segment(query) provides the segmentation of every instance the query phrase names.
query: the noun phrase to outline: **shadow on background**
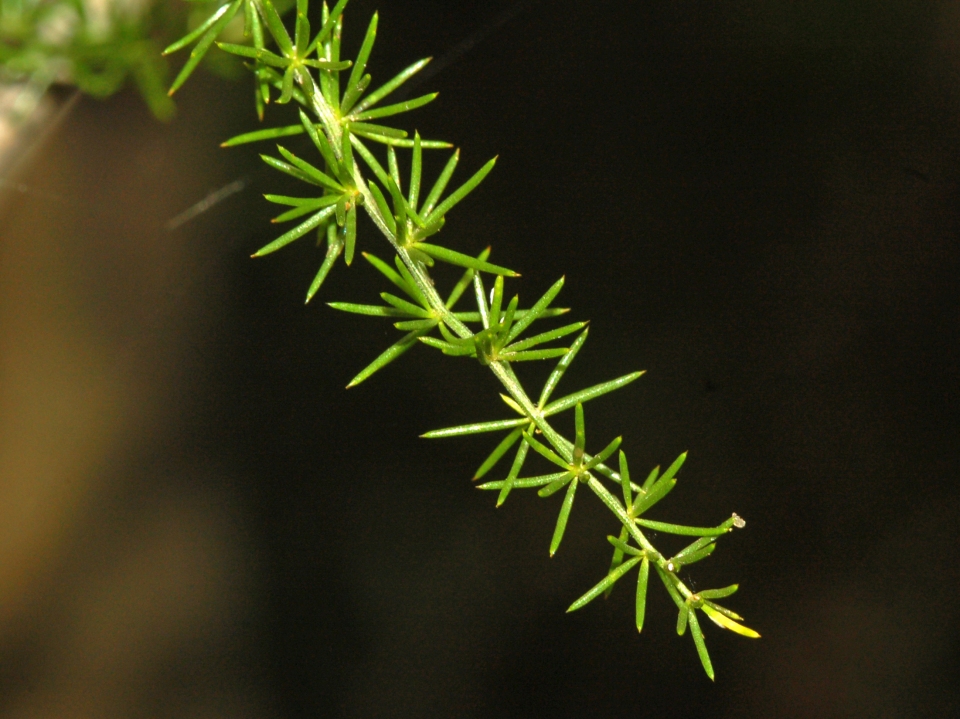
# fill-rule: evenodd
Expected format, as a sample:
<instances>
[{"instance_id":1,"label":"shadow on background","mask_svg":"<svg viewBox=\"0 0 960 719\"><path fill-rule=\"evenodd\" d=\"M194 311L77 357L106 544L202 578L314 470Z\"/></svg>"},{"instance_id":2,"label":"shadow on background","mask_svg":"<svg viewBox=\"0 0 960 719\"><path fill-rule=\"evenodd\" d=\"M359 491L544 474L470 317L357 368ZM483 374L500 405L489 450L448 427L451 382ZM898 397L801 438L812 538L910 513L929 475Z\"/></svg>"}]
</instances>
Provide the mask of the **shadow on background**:
<instances>
[{"instance_id":1,"label":"shadow on background","mask_svg":"<svg viewBox=\"0 0 960 719\"><path fill-rule=\"evenodd\" d=\"M218 142L253 126L248 86L201 78L181 92L179 118L162 127L129 95L104 104L84 100L0 199L0 710L4 716L664 716L811 717L952 716L960 709L960 613L958 609L958 180L960 176L960 16L951 4L746 2L708 8L694 3L527 3L494 33L476 33L514 3L355 2L348 8L345 46L354 52L371 11L382 11L372 71L383 79L415 59L479 38L418 90L440 90L440 99L410 119L423 135L463 144L462 177L499 153L497 169L451 217L443 241L467 253L493 243L493 260L524 272L511 288L527 303L565 273L564 304L591 322L591 338L563 383L568 391L643 368L643 380L588 407L591 443L621 434L636 473L691 450L677 490L657 510L655 518L707 525L737 511L748 523L689 574L696 587L743 585L730 604L764 635L756 642L706 628L718 682L705 680L688 637L677 639L669 598L654 591L643 636L635 634L628 589L570 616L563 610L606 571L612 522L606 511L581 497L559 554L546 553L559 501L515 495L498 511L468 480L496 439L429 442L416 437L427 429L504 416L484 368L417 349L355 390L342 388L396 333L386 322L334 314L322 301L373 302L381 288L364 262L337 269L313 305L301 301L321 257L308 239L256 263L246 257L276 234L260 192L304 192L259 165L255 148L218 150ZM168 223L216 188L244 187L171 230ZM359 248L387 256L372 227L362 226ZM531 383L542 381L542 368L524 368Z\"/></svg>"}]
</instances>

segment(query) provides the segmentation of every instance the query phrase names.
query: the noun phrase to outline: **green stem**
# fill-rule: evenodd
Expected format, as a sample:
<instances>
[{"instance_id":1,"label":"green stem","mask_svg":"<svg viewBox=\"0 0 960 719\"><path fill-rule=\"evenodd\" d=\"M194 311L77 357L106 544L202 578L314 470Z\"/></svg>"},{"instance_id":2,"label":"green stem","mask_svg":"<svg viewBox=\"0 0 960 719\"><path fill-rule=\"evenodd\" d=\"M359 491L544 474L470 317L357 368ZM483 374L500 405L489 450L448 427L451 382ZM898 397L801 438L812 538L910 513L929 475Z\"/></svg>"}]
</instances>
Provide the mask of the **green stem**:
<instances>
[{"instance_id":1,"label":"green stem","mask_svg":"<svg viewBox=\"0 0 960 719\"><path fill-rule=\"evenodd\" d=\"M411 258L410 254L388 227L359 169L359 165L354 166L354 182L364 198L363 208L400 257L432 310L461 338L471 338L475 334L453 315L436 291L424 266ZM572 461L572 443L556 431L543 416L540 408L529 398L509 364L499 359L488 366L509 394L533 421L544 436L559 452L565 460ZM587 484L596 496L607 506L623 525L634 540L667 572L675 579L677 588L688 599L693 593L668 567L668 563L642 532L613 494L592 473L587 473ZM323 97L313 78L309 76L312 87L303 87L312 103L314 111L326 130L331 146L339 161L342 157L342 128L336 114Z\"/></svg>"}]
</instances>

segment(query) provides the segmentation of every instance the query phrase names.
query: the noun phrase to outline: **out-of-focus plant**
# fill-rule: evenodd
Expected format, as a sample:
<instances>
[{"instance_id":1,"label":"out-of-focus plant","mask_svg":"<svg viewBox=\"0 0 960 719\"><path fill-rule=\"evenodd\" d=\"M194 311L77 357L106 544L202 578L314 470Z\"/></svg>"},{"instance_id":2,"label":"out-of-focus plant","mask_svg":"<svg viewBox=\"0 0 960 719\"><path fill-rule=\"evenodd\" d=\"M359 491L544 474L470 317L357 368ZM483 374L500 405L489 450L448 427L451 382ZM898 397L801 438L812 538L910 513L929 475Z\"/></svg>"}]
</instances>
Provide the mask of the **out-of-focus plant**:
<instances>
[{"instance_id":1,"label":"out-of-focus plant","mask_svg":"<svg viewBox=\"0 0 960 719\"><path fill-rule=\"evenodd\" d=\"M366 214L394 254L392 264L366 252L361 254L400 295L380 292L384 304L330 303L336 310L391 319L402 336L355 376L348 386L358 385L417 345L427 345L453 357L471 357L490 370L505 391L501 396L512 417L427 432L424 437L437 438L506 432L474 474L475 481L488 475L511 450L515 453L506 475L478 486L497 493L499 507L513 491L534 488L545 498L562 492L563 497L549 548L551 557L561 546L579 487L592 493L612 513L618 533L607 538L614 551L604 577L568 608L573 612L611 590L631 569L636 571L635 626L640 631L644 624L648 581L652 570L678 609L677 632L682 635L689 629L703 668L712 680L714 672L698 617L702 615L720 627L748 637L760 636L740 623L742 617L716 602L734 593L739 585L695 591L682 577L687 567L712 555L719 538L745 523L735 514L713 527L695 527L650 519L646 516L674 487L687 453L681 454L664 472L655 467L641 483L632 481L619 436L597 452L587 452L584 403L633 383L643 372L636 372L554 399L554 391L587 339L586 322L574 322L529 336L524 334L533 325L568 312L552 306L565 281L562 277L531 307L521 309L518 296L508 297L505 284L518 273L488 261L489 247L475 256L436 242L435 237L445 226L449 215L493 169L495 159L486 163L461 186L445 194L460 157L455 150L428 192L423 181L423 151L452 147L381 123L435 100L435 93L392 104L382 102L428 63L423 59L375 89L366 70L378 28L378 15L372 17L354 62L341 59L342 12L348 0L324 7L316 25L309 20L308 0L297 0L292 33L272 0L229 0L218 5L203 22L165 52L194 47L170 92L181 86L213 45L244 59L254 76L257 108L261 117L268 102L299 104L299 123L244 134L223 143L227 146L307 134L316 157L307 160L277 144L278 156L261 155L266 164L305 183L308 197L267 194L265 199L288 208L274 221L298 223L254 254L266 255L314 232L326 251L305 298L310 302L340 256L348 266L354 261L360 211ZM537 395L529 395L512 368L516 362L557 360ZM659 551L650 540L654 532L691 537L691 544L673 554ZM459 267L463 274L442 297L433 271L438 262ZM553 466L550 473L520 476L532 451ZM216 42L234 18L243 18L244 42ZM567 439L553 425L556 415L573 410L574 440ZM461 311L455 307L465 293L471 294L475 307ZM400 151L409 152L409 170L401 173ZM556 346L556 341L576 334L570 346ZM380 158L370 149L377 144L385 149Z\"/></svg>"},{"instance_id":2,"label":"out-of-focus plant","mask_svg":"<svg viewBox=\"0 0 960 719\"><path fill-rule=\"evenodd\" d=\"M92 96L105 97L115 93L132 77L155 116L166 118L173 113L173 104L166 92L166 63L159 55L160 39L157 35L163 9L149 0L0 0L0 81L8 84L17 83L23 86L20 113L30 112L29 104L53 84L71 85Z\"/></svg>"}]
</instances>

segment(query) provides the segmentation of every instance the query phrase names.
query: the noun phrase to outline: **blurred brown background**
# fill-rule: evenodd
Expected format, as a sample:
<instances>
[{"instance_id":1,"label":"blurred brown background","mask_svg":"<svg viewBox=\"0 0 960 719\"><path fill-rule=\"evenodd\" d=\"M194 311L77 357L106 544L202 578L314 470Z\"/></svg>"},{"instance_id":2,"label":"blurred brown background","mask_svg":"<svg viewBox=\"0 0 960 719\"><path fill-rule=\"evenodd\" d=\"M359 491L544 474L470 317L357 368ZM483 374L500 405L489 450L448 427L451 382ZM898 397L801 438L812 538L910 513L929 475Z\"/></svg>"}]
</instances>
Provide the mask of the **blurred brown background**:
<instances>
[{"instance_id":1,"label":"blurred brown background","mask_svg":"<svg viewBox=\"0 0 960 719\"><path fill-rule=\"evenodd\" d=\"M492 381L480 367L417 349L357 389L341 389L394 335L387 323L333 313L322 301L372 302L381 288L363 263L336 271L310 307L301 299L321 257L308 239L256 263L247 256L276 234L262 192L304 192L261 166L254 147L220 151L217 143L254 125L249 85L201 77L183 90L171 125L156 123L131 92L103 104L82 99L19 172L0 185L0 714L11 717L518 716L945 717L960 712L960 608L958 604L958 232L960 225L960 13L954 3L881 2L463 3L353 1L348 8L345 47L354 53L372 10L382 11L371 70L381 81L421 55L435 55L438 71L413 92L440 89L440 100L410 118L410 127L463 145L462 177L496 153L498 168L451 217L442 239L463 252L494 244L494 260L524 272L512 288L526 303L565 273L564 303L592 322L590 340L563 384L569 390L644 368L640 382L587 408L594 441L620 434L637 473L691 450L678 487L655 517L704 525L738 511L748 524L689 573L698 587L743 584L729 603L764 635L757 643L706 628L718 682L704 679L689 637L677 639L669 599L654 591L643 636L635 635L629 590L568 616L563 610L601 576L610 558L603 536L616 530L606 512L583 495L557 557L546 557L558 502L516 495L499 511L467 481L495 439L427 443L416 436L431 428L502 416ZM231 194L188 221L182 213L224 186ZM387 255L371 227L363 225L359 248Z\"/></svg>"}]
</instances>

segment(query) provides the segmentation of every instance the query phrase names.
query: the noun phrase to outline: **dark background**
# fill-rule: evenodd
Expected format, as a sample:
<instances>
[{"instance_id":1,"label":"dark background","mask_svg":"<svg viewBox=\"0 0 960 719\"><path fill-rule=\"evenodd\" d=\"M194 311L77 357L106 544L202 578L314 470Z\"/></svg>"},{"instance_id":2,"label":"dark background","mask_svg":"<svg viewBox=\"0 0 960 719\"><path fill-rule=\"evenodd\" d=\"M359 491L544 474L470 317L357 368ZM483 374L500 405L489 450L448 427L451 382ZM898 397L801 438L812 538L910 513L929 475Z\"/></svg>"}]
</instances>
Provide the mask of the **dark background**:
<instances>
[{"instance_id":1,"label":"dark background","mask_svg":"<svg viewBox=\"0 0 960 719\"><path fill-rule=\"evenodd\" d=\"M689 637L675 636L675 610L659 583L652 584L645 630L636 635L630 585L570 616L563 610L605 573L616 523L594 497L581 491L561 551L546 555L559 501L516 492L499 511L468 479L498 438L422 441L424 430L505 416L493 378L480 365L419 348L349 392L343 386L398 334L384 321L335 313L323 301L373 302L385 283L362 261L336 269L311 306L301 300L322 256L307 239L261 261L247 256L280 232L265 222L274 212L259 192L302 193L255 158L270 145L219 151L217 142L254 126L249 85L202 77L179 93L180 116L168 127L153 122L134 96L79 104L6 200L7 247L45 247L24 239L43 226L76 300L57 327L83 320L126 377L116 433L86 474L107 477L80 507L6 621L0 658L0 709L25 716L33 696L98 672L62 675L51 658L80 605L86 566L123 568L115 555L156 507L206 507L222 539L190 543L170 561L177 593L217 574L184 641L151 656L122 704L99 712L119 716L513 716L947 717L960 712L960 611L958 607L958 232L960 225L960 13L952 3L832 2L354 2L348 7L344 45L352 56L371 11L382 11L371 70L381 81L422 55L434 55L436 71L413 92L441 91L436 103L407 117L406 127L462 145L460 179L497 154L497 169L451 216L439 240L466 253L493 244L493 260L524 273L507 287L528 304L563 274L562 304L591 323L590 339L558 391L569 391L644 368L641 381L587 405L589 447L621 434L635 475L690 450L677 490L654 511L655 518L709 526L737 511L748 523L688 574L699 589L739 582L742 590L727 602L764 636L752 641L705 625L718 680L706 680ZM246 188L171 231L165 221L238 177ZM387 257L387 246L364 220L358 248ZM214 558L186 582L175 569L204 551ZM531 394L547 369L524 367ZM129 631L105 619L108 634Z\"/></svg>"}]
</instances>

